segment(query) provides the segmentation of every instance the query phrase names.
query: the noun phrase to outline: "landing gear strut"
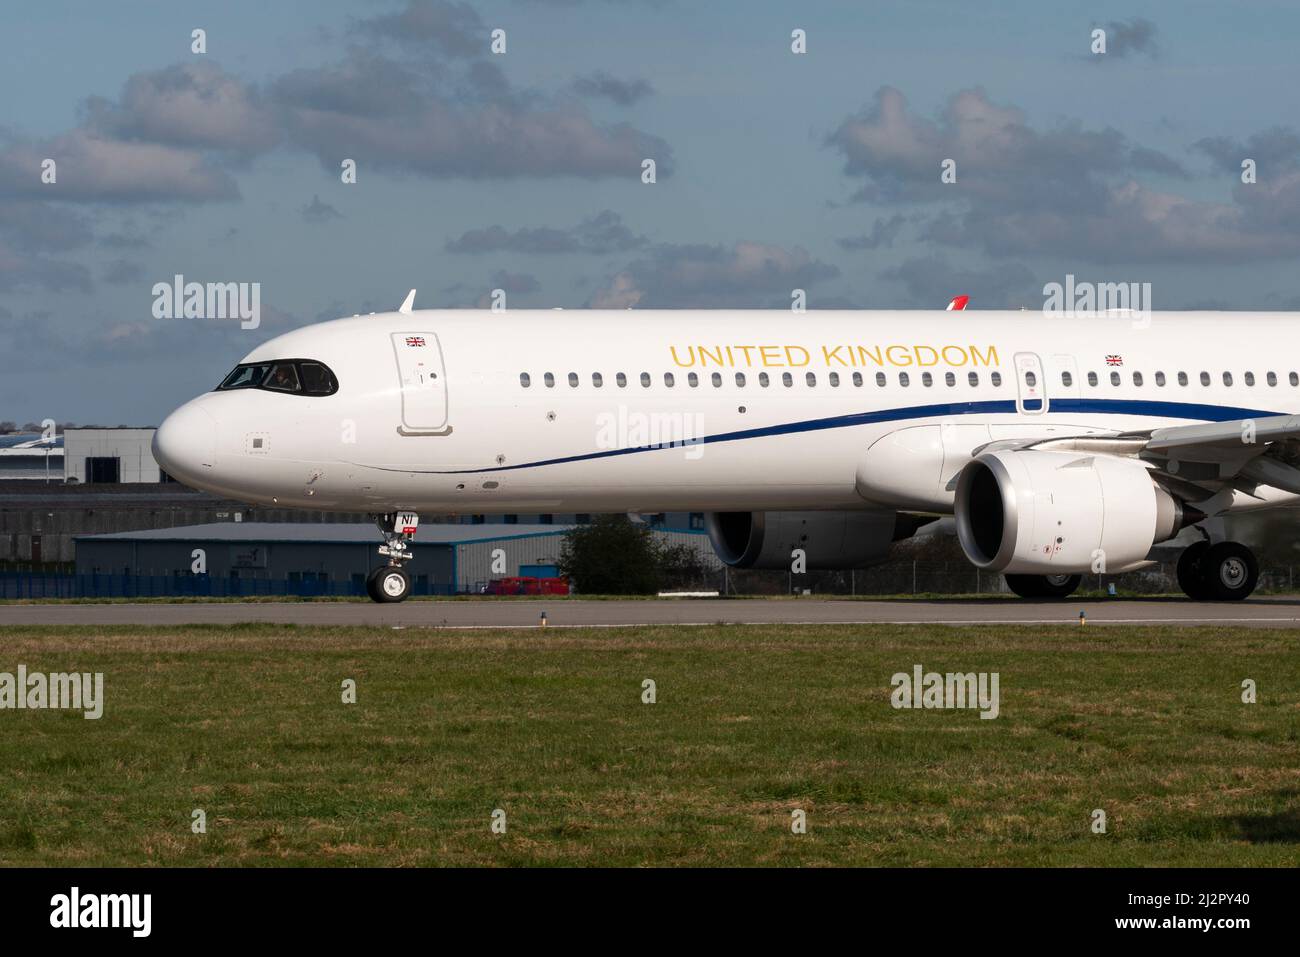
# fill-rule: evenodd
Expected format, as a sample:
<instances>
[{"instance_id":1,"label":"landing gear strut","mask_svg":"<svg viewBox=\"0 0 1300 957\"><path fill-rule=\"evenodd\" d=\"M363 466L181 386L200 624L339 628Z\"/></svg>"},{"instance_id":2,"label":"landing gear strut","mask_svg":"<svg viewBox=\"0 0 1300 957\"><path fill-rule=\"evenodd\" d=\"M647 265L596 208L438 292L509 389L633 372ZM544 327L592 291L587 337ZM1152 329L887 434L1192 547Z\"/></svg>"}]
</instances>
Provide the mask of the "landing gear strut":
<instances>
[{"instance_id":1,"label":"landing gear strut","mask_svg":"<svg viewBox=\"0 0 1300 957\"><path fill-rule=\"evenodd\" d=\"M1242 600L1252 593L1258 583L1258 564L1250 549L1239 543L1226 541L1211 545L1208 541L1200 541L1188 546L1180 557L1177 568L1178 583L1187 596L1195 600L1214 600L1219 601Z\"/></svg>"},{"instance_id":2,"label":"landing gear strut","mask_svg":"<svg viewBox=\"0 0 1300 957\"><path fill-rule=\"evenodd\" d=\"M411 584L410 577L401 565L413 557L408 543L415 536L418 526L418 514L413 512L394 512L376 516L376 524L386 540L378 549L380 555L388 558L388 563L371 570L366 583L367 592L373 601L383 603L401 602L409 596Z\"/></svg>"}]
</instances>

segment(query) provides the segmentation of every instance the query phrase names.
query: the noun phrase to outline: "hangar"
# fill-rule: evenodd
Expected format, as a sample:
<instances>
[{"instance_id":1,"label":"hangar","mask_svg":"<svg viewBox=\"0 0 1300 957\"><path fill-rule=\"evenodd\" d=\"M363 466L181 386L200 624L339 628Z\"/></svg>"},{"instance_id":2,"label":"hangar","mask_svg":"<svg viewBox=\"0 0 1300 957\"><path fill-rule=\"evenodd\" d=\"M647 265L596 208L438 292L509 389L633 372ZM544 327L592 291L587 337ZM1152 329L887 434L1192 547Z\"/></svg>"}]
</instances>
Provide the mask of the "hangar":
<instances>
[{"instance_id":1,"label":"hangar","mask_svg":"<svg viewBox=\"0 0 1300 957\"><path fill-rule=\"evenodd\" d=\"M377 549L381 538L373 523L346 524L225 522L75 537L76 571L78 576L121 575L180 578L194 575L199 567L208 577L307 585L344 590L349 584L363 594L366 574L381 562ZM411 568L413 593L475 593L494 578L555 576L565 533L574 525L474 525L422 523L414 542L415 561ZM717 564L706 534L697 531L656 529L654 533L676 544L690 544L709 564Z\"/></svg>"}]
</instances>

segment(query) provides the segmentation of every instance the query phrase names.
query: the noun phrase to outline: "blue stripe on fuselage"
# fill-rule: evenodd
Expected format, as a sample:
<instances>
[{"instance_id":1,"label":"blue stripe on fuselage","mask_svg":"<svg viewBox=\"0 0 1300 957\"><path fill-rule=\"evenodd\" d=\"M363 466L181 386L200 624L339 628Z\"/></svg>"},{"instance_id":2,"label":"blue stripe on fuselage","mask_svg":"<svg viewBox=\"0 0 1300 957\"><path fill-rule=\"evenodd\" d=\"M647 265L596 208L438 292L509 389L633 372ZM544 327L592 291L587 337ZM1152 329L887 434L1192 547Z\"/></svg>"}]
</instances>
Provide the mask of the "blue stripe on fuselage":
<instances>
[{"instance_id":1,"label":"blue stripe on fuselage","mask_svg":"<svg viewBox=\"0 0 1300 957\"><path fill-rule=\"evenodd\" d=\"M519 464L437 472L432 474L473 474L508 471L662 450L756 438L852 427L885 422L938 417L989 414L1013 414L1017 412L1016 400L990 400L974 402L936 404L857 413L722 433L716 435L652 445L598 451ZM1059 413L1071 414L1084 413L1145 416L1218 422L1280 415L1285 413L1204 404L1147 400L1050 398L1048 414Z\"/></svg>"}]
</instances>

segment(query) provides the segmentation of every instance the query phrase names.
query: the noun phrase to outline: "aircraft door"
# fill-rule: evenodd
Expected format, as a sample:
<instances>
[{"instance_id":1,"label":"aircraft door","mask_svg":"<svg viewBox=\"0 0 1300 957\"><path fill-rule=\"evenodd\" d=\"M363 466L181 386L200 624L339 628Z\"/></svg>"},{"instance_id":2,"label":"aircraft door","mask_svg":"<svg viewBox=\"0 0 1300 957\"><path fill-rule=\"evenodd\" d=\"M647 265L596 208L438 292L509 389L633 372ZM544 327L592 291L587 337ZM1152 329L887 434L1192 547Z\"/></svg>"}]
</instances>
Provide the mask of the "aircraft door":
<instances>
[{"instance_id":1,"label":"aircraft door","mask_svg":"<svg viewBox=\"0 0 1300 957\"><path fill-rule=\"evenodd\" d=\"M448 433L448 398L444 363L438 339L432 332L398 332L391 335L401 390L402 433Z\"/></svg>"},{"instance_id":2,"label":"aircraft door","mask_svg":"<svg viewBox=\"0 0 1300 957\"><path fill-rule=\"evenodd\" d=\"M1043 365L1038 355L1031 353L1017 353L1014 357L1017 386L1017 410L1023 414L1040 414L1047 411L1049 401L1047 396Z\"/></svg>"}]
</instances>

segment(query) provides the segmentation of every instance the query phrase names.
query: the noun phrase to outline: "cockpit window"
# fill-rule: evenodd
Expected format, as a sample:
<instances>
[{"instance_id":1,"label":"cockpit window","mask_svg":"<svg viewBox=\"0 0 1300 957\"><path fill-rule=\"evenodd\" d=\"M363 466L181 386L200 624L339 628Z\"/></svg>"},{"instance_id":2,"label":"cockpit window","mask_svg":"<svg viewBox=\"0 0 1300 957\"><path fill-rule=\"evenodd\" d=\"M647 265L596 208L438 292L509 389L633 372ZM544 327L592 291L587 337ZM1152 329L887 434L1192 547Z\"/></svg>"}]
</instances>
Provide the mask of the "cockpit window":
<instances>
[{"instance_id":1,"label":"cockpit window","mask_svg":"<svg viewBox=\"0 0 1300 957\"><path fill-rule=\"evenodd\" d=\"M337 379L330 369L322 363L314 360L289 359L273 362L241 364L234 369L218 387L218 391L253 388L310 396L328 396L338 391Z\"/></svg>"},{"instance_id":2,"label":"cockpit window","mask_svg":"<svg viewBox=\"0 0 1300 957\"><path fill-rule=\"evenodd\" d=\"M226 378L218 388L220 390L229 390L245 388L255 388L260 386L270 366L263 364L238 365Z\"/></svg>"},{"instance_id":3,"label":"cockpit window","mask_svg":"<svg viewBox=\"0 0 1300 957\"><path fill-rule=\"evenodd\" d=\"M263 382L263 387L274 391L291 392L301 391L301 386L297 370L293 363L277 363Z\"/></svg>"}]
</instances>

